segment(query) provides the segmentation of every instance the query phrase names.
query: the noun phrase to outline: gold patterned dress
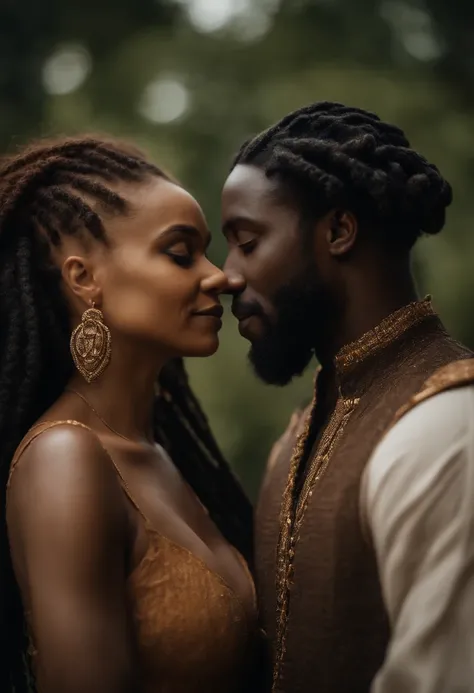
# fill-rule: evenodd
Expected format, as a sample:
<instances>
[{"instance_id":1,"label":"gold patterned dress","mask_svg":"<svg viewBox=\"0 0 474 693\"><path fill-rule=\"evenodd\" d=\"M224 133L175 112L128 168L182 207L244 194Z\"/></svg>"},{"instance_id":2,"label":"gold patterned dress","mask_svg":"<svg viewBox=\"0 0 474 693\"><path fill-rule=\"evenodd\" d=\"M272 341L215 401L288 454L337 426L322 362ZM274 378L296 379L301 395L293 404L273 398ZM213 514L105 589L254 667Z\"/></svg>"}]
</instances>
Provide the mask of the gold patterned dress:
<instances>
[{"instance_id":1,"label":"gold patterned dress","mask_svg":"<svg viewBox=\"0 0 474 693\"><path fill-rule=\"evenodd\" d=\"M127 595L133 617L138 654L140 679L137 689L141 693L237 693L250 690L254 657L259 639L255 594L251 610L221 576L190 551L167 538L155 529L132 497L117 465L111 459L120 479L124 491L145 523L149 546L144 556L128 578ZM36 437L53 426L68 424L86 427L78 421L53 421L42 423L31 429L18 448L11 466L10 479L23 452ZM33 661L39 654L34 647L34 632L31 633ZM238 554L246 569L253 588L253 581L243 558Z\"/></svg>"}]
</instances>

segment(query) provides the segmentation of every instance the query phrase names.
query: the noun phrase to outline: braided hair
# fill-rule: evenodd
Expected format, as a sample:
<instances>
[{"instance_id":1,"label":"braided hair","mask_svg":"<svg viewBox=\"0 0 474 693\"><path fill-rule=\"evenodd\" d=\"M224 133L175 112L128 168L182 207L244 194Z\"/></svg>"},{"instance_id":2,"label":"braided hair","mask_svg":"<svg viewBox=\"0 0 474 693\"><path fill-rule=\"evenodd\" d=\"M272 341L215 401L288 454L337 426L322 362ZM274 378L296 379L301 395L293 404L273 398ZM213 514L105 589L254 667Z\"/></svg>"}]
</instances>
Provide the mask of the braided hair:
<instances>
[{"instance_id":1,"label":"braided hair","mask_svg":"<svg viewBox=\"0 0 474 693\"><path fill-rule=\"evenodd\" d=\"M261 168L269 178L275 177L290 188L301 204L303 213L320 216L333 209L353 211L360 223L375 231L377 236L392 246L409 251L421 234L436 234L444 227L445 211L452 201L452 189L436 167L411 148L401 128L384 122L374 113L332 102L318 102L290 113L274 125L243 144L234 161L232 168L238 164L250 164Z\"/></svg>"},{"instance_id":2,"label":"braided hair","mask_svg":"<svg viewBox=\"0 0 474 693\"><path fill-rule=\"evenodd\" d=\"M60 271L51 260L51 248L60 244L62 235L86 233L106 245L107 239L102 219L105 214L126 215L128 202L110 187L114 181L141 182L152 176L168 177L130 145L91 137L38 142L0 162L0 483L3 510L0 530L0 597L2 604L0 615L0 645L4 654L0 676L0 690L21 693L33 689L26 653L25 622L9 556L5 517L6 489L11 459L19 443L29 428L61 394L74 370L69 348L69 315L60 287ZM156 384L155 437L165 447L224 535L250 561L252 553L252 508L216 444L205 416L190 388L182 360L177 360L164 367Z\"/></svg>"}]
</instances>

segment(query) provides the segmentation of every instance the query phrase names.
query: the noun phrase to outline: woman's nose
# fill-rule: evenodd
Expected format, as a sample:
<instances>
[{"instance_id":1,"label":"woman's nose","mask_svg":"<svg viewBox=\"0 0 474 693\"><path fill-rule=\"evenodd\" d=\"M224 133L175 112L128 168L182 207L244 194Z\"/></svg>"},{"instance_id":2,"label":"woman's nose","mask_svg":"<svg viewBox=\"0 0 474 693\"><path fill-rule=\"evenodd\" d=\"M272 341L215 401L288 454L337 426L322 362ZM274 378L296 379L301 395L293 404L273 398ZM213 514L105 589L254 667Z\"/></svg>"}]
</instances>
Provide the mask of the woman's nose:
<instances>
[{"instance_id":1,"label":"woman's nose","mask_svg":"<svg viewBox=\"0 0 474 693\"><path fill-rule=\"evenodd\" d=\"M212 264L213 271L202 281L202 290L205 292L213 292L218 294L227 293L231 294L240 293L245 287L245 281L242 275L234 272L225 272Z\"/></svg>"},{"instance_id":2,"label":"woman's nose","mask_svg":"<svg viewBox=\"0 0 474 693\"><path fill-rule=\"evenodd\" d=\"M201 283L202 292L220 294L226 292L228 283L227 277L223 271L208 261L208 271Z\"/></svg>"}]
</instances>

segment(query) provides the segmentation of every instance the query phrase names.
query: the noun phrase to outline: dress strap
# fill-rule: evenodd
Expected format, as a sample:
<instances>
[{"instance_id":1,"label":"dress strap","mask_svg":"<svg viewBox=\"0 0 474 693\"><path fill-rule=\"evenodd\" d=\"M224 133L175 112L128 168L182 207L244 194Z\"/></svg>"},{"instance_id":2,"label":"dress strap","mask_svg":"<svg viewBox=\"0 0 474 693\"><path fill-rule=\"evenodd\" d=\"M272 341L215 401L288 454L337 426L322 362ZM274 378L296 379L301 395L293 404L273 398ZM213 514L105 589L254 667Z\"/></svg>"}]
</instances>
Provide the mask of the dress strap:
<instances>
[{"instance_id":1,"label":"dress strap","mask_svg":"<svg viewBox=\"0 0 474 693\"><path fill-rule=\"evenodd\" d=\"M82 428L90 432L98 442L112 464L118 476L123 491L139 514L148 526L149 522L148 519L136 501L119 467L108 450L102 442L98 434L90 427L76 420L67 419L67 420L44 421L34 425L27 433L19 445L13 457L10 467L7 485L7 492L10 485L12 476L17 465L21 457L32 442L40 435L51 428L62 425L68 425Z\"/></svg>"}]
</instances>

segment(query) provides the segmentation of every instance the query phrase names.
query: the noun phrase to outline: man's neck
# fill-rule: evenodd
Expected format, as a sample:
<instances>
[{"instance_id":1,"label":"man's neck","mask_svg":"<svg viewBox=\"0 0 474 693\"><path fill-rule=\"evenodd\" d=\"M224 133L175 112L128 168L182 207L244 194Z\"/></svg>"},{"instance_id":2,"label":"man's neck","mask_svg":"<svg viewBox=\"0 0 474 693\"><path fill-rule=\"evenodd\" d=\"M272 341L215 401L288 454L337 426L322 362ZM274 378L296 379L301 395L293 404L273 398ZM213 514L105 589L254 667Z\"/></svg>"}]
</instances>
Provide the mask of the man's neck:
<instances>
[{"instance_id":1,"label":"man's neck","mask_svg":"<svg viewBox=\"0 0 474 693\"><path fill-rule=\"evenodd\" d=\"M335 357L341 348L359 339L365 334L372 330L391 314L418 299L414 282L411 274L408 270L395 278L389 276L390 268L384 272L382 267L377 276L373 277L372 281L361 273L352 277L346 288L347 300L337 317L327 329L319 331L323 338L320 343L315 346L316 357L323 367L327 367L334 362Z\"/></svg>"}]
</instances>

